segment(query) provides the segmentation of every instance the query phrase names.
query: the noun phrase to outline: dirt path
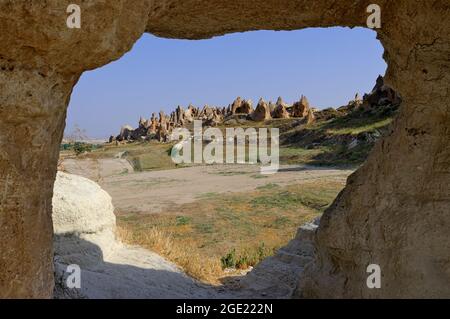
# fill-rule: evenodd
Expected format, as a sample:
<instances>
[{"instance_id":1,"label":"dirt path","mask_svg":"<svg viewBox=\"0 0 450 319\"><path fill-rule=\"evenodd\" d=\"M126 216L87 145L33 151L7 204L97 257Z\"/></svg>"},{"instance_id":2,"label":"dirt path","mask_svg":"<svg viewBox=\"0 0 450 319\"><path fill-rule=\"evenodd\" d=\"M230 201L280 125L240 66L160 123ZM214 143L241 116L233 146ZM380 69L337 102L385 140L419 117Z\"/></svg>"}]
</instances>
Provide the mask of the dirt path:
<instances>
[{"instance_id":1,"label":"dirt path","mask_svg":"<svg viewBox=\"0 0 450 319\"><path fill-rule=\"evenodd\" d=\"M309 166L282 166L277 174L269 175L262 175L258 166L246 165L222 165L200 166L170 170L143 172L134 172L130 164L125 159L105 159L95 160L89 159L77 160L71 159L64 162L65 170L69 173L84 176L97 182L111 195L117 213L139 212L144 213L158 213L173 205L178 205L192 202L212 194L221 194L250 191L270 183L277 184L281 186L300 183L306 180L326 178L328 179L345 180L352 171L332 168L321 168Z\"/></svg>"}]
</instances>

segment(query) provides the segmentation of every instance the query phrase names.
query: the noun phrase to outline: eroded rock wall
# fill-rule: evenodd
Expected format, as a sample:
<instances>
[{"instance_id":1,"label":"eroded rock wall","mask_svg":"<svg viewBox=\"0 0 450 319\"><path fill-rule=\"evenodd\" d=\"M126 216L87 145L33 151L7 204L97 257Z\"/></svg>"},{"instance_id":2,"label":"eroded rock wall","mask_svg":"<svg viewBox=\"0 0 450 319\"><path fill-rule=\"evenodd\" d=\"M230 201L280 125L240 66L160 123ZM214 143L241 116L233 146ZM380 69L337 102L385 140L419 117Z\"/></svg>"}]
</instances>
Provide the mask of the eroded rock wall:
<instances>
[{"instance_id":1,"label":"eroded rock wall","mask_svg":"<svg viewBox=\"0 0 450 319\"><path fill-rule=\"evenodd\" d=\"M80 30L68 29L66 25L66 7L74 1L47 0L43 1L7 1L0 1L0 177L1 185L0 208L0 298L48 298L52 296L53 288L52 238L53 234L51 217L53 184L55 179L59 148L65 125L66 110L73 87L84 70L96 68L122 56L133 44L144 31L148 13L148 1L133 1L133 6L127 5L128 1L88 1L83 3L82 17L83 25Z\"/></svg>"},{"instance_id":2,"label":"eroded rock wall","mask_svg":"<svg viewBox=\"0 0 450 319\"><path fill-rule=\"evenodd\" d=\"M51 263L52 248L51 198L59 151L59 142L62 138L64 128L66 109L71 89L75 82L75 77L63 77L53 72L49 72L45 75L36 70L19 68L2 60L0 76L0 178L1 184L0 207L0 297L49 297L53 286L52 261Z\"/></svg>"},{"instance_id":3,"label":"eroded rock wall","mask_svg":"<svg viewBox=\"0 0 450 319\"><path fill-rule=\"evenodd\" d=\"M411 17L387 22L381 33L381 40L386 49L385 57L389 63L387 79L402 95L403 103L399 114L392 127L392 133L377 144L365 165L349 178L347 185L334 204L324 215L317 236L317 259L304 274L296 296L315 297L403 297L450 297L450 124L449 71L450 41L448 32L443 31L450 28L448 19L449 5L442 2L424 3L425 7L416 6L417 2L396 2L395 8L400 13L408 13ZM370 264L379 264L382 271L382 289L368 289L366 267Z\"/></svg>"},{"instance_id":4,"label":"eroded rock wall","mask_svg":"<svg viewBox=\"0 0 450 319\"><path fill-rule=\"evenodd\" d=\"M112 1L94 0L82 2L82 29L69 29L65 26L67 5L73 1L46 0L38 1L0 1L0 179L3 187L0 211L0 297L50 297L53 287L51 236L51 199L59 147L64 127L65 110L74 84L83 71L98 67L123 56L144 31L163 37L197 39L233 32L262 29L289 30L311 27L346 26L364 26L367 18L366 6L374 1L294 0L283 1L271 0L160 0ZM350 178L347 187L325 215L317 233L317 256L299 286L296 296L335 297L423 297L449 297L450 253L448 236L450 203L449 94L450 34L448 1L378 0L382 10L382 28L377 32L386 50L385 58L389 65L385 82L401 94L404 102L391 134L377 145L367 163ZM365 286L367 263L379 263L383 271L383 289L369 291Z\"/></svg>"}]
</instances>

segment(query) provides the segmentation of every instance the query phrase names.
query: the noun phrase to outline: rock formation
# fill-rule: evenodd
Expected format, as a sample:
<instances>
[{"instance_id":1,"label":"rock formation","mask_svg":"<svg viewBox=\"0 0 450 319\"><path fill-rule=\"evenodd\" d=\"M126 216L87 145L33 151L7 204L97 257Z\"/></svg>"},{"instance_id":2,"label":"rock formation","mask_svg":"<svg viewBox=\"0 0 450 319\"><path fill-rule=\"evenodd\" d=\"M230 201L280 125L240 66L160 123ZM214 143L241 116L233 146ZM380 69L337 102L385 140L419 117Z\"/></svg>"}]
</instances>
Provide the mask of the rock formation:
<instances>
[{"instance_id":1,"label":"rock formation","mask_svg":"<svg viewBox=\"0 0 450 319\"><path fill-rule=\"evenodd\" d=\"M53 205L54 250L55 286L55 298L121 298L219 298L217 292L200 285L188 277L175 265L167 261L163 258L145 249L127 246L119 241L116 237L116 220L111 198L100 186L88 179L79 176L58 172L54 188ZM81 269L81 289L68 289L66 283L68 275L67 267L73 264L79 265Z\"/></svg>"},{"instance_id":2,"label":"rock formation","mask_svg":"<svg viewBox=\"0 0 450 319\"><path fill-rule=\"evenodd\" d=\"M307 113L306 118L306 124L309 125L315 122L316 118L315 119L314 111L310 108Z\"/></svg>"},{"instance_id":3,"label":"rock formation","mask_svg":"<svg viewBox=\"0 0 450 319\"><path fill-rule=\"evenodd\" d=\"M253 104L251 100L243 100L238 108L236 109L235 114L243 114L250 115L253 111Z\"/></svg>"},{"instance_id":4,"label":"rock formation","mask_svg":"<svg viewBox=\"0 0 450 319\"><path fill-rule=\"evenodd\" d=\"M230 107L231 111L232 116L233 115L237 113L238 113L238 109L239 111L242 105L242 101L241 97L237 97L233 103L232 103Z\"/></svg>"},{"instance_id":5,"label":"rock formation","mask_svg":"<svg viewBox=\"0 0 450 319\"><path fill-rule=\"evenodd\" d=\"M376 84L371 93L364 95L363 101L359 103L362 104L365 109L370 108L374 106L385 105L398 105L401 103L401 99L398 93L384 83L384 79L381 75L377 79Z\"/></svg>"},{"instance_id":6,"label":"rock formation","mask_svg":"<svg viewBox=\"0 0 450 319\"><path fill-rule=\"evenodd\" d=\"M150 121L151 123L149 127L149 133L154 134L156 134L157 128L157 120L156 115L157 114L153 113L151 118Z\"/></svg>"},{"instance_id":7,"label":"rock formation","mask_svg":"<svg viewBox=\"0 0 450 319\"><path fill-rule=\"evenodd\" d=\"M261 98L259 101L257 106L255 110L251 115L251 119L258 122L267 120L271 119L271 115L270 112L269 107L265 101Z\"/></svg>"},{"instance_id":8,"label":"rock formation","mask_svg":"<svg viewBox=\"0 0 450 319\"><path fill-rule=\"evenodd\" d=\"M268 107L269 105L269 110L271 114L274 112L276 105L271 101L270 100Z\"/></svg>"},{"instance_id":9,"label":"rock formation","mask_svg":"<svg viewBox=\"0 0 450 319\"><path fill-rule=\"evenodd\" d=\"M117 137L116 139L119 141L122 141L129 140L132 138L132 134L134 130L130 125L126 125L121 128L120 133Z\"/></svg>"},{"instance_id":10,"label":"rock formation","mask_svg":"<svg viewBox=\"0 0 450 319\"><path fill-rule=\"evenodd\" d=\"M204 120L209 120L213 118L214 114L214 109L207 105L206 104L200 113L199 119Z\"/></svg>"},{"instance_id":11,"label":"rock formation","mask_svg":"<svg viewBox=\"0 0 450 319\"><path fill-rule=\"evenodd\" d=\"M183 126L185 123L185 113L184 109L180 106L178 106L175 113L176 116L175 121L174 121L177 126Z\"/></svg>"},{"instance_id":12,"label":"rock formation","mask_svg":"<svg viewBox=\"0 0 450 319\"><path fill-rule=\"evenodd\" d=\"M307 116L310 109L310 106L308 101L306 97L302 95L300 101L293 104L292 111L292 117L298 117L302 118Z\"/></svg>"},{"instance_id":13,"label":"rock formation","mask_svg":"<svg viewBox=\"0 0 450 319\"><path fill-rule=\"evenodd\" d=\"M58 172L54 187L54 193L52 201L53 210L52 215L55 238L55 253L57 256L74 257L68 261L68 264L75 263L82 265L74 260L78 254L82 254L84 250L82 246L76 243L73 237L94 242L101 247L104 253L109 253L111 246L115 241L115 235L116 219L114 213L114 208L112 204L111 197L94 182L83 177L60 172ZM65 244L69 242L73 244L69 247Z\"/></svg>"},{"instance_id":14,"label":"rock formation","mask_svg":"<svg viewBox=\"0 0 450 319\"><path fill-rule=\"evenodd\" d=\"M74 86L84 71L95 69L123 56L145 32L168 38L201 39L228 33L262 29L269 30L291 30L309 27L366 27L368 2L359 0L325 1L290 0L279 2L260 0L236 1L136 0L131 7L125 0L81 2L84 27L80 30L66 28L64 18L66 7L60 1L44 0L39 2L1 1L0 62L0 179L4 185L0 210L0 298L52 297L53 288L51 198L68 103ZM382 27L375 30L385 50L384 54L388 67L384 82L401 94L403 102L390 134L379 141L367 161L348 181L347 186L324 215L315 236L316 254L299 283L296 296L317 297L383 298L396 297L450 297L450 281L447 268L450 263L449 218L450 200L449 185L450 175L450 104L448 92L450 57L450 26L448 1L378 0L382 14ZM383 289L366 289L367 266L374 263L380 265L383 275Z\"/></svg>"},{"instance_id":15,"label":"rock formation","mask_svg":"<svg viewBox=\"0 0 450 319\"><path fill-rule=\"evenodd\" d=\"M194 106L190 104L185 112L184 117L184 118L187 123L192 123L194 120L196 114L195 113L195 108Z\"/></svg>"},{"instance_id":16,"label":"rock formation","mask_svg":"<svg viewBox=\"0 0 450 319\"><path fill-rule=\"evenodd\" d=\"M272 112L272 116L273 118L282 119L286 119L290 117L289 113L286 108L287 106L283 101L281 97L279 97L276 103L276 105L274 111Z\"/></svg>"}]
</instances>

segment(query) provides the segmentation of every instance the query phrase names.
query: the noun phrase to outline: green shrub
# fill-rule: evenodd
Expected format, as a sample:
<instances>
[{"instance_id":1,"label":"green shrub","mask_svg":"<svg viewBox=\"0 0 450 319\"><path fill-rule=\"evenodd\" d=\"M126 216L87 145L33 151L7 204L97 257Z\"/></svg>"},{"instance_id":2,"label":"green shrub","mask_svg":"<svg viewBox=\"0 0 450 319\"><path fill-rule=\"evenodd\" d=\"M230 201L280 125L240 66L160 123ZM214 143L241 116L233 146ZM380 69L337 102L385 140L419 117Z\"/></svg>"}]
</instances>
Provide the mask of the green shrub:
<instances>
[{"instance_id":1,"label":"green shrub","mask_svg":"<svg viewBox=\"0 0 450 319\"><path fill-rule=\"evenodd\" d=\"M236 252L234 248L232 251L231 251L226 255L221 258L221 262L222 266L223 269L230 268L235 268L236 266Z\"/></svg>"},{"instance_id":2,"label":"green shrub","mask_svg":"<svg viewBox=\"0 0 450 319\"><path fill-rule=\"evenodd\" d=\"M237 256L235 249L231 250L228 254L221 258L222 269L230 268L241 269L246 269L249 267L254 267L263 260L273 254L273 249L268 249L265 245L265 243L261 243L256 249L247 250Z\"/></svg>"},{"instance_id":3,"label":"green shrub","mask_svg":"<svg viewBox=\"0 0 450 319\"><path fill-rule=\"evenodd\" d=\"M75 153L77 156L86 152L91 152L92 150L92 145L90 144L79 142L75 142L73 146L73 149Z\"/></svg>"},{"instance_id":4,"label":"green shrub","mask_svg":"<svg viewBox=\"0 0 450 319\"><path fill-rule=\"evenodd\" d=\"M176 219L176 225L179 226L183 226L189 224L191 221L193 219L185 216L177 216Z\"/></svg>"}]
</instances>

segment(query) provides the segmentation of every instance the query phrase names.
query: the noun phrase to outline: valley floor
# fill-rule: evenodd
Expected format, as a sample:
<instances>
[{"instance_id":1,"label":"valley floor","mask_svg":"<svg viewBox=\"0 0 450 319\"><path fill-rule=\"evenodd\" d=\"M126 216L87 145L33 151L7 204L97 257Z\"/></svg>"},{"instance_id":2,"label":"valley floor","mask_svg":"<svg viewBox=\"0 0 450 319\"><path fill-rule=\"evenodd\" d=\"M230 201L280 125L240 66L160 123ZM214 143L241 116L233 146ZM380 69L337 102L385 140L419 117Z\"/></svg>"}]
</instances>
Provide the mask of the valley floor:
<instances>
[{"instance_id":1,"label":"valley floor","mask_svg":"<svg viewBox=\"0 0 450 319\"><path fill-rule=\"evenodd\" d=\"M338 194L352 170L346 169L300 165L282 165L278 173L271 175L261 175L259 165L220 165L196 166L173 169L149 171L135 171L129 161L118 156L81 158L66 158L62 162L65 172L86 177L98 183L111 195L117 217L118 233L124 242L151 250L180 266L187 275L212 285L221 285L229 276L242 275L292 240L300 226L319 216Z\"/></svg>"},{"instance_id":2,"label":"valley floor","mask_svg":"<svg viewBox=\"0 0 450 319\"><path fill-rule=\"evenodd\" d=\"M197 166L167 170L139 172L133 172L133 167L124 159L66 159L63 164L66 172L88 178L100 184L111 196L117 213L122 214L131 213L152 214L166 211L175 205L185 204L217 195L252 191L268 185L285 186L315 181L344 182L354 170L325 167L318 167L306 165L281 165L279 171L272 175L262 175L258 165L221 165Z\"/></svg>"}]
</instances>

